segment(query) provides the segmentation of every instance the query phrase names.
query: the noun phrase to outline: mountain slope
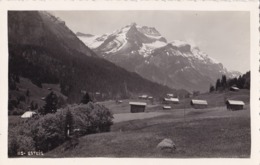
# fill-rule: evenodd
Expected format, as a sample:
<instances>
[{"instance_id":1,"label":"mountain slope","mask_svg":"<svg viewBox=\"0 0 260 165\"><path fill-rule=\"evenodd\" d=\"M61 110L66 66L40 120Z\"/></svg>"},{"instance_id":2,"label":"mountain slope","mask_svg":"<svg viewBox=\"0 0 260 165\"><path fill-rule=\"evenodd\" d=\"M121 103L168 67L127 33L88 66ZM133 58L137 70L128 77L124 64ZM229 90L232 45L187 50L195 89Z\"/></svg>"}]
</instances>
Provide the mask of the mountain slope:
<instances>
[{"instance_id":1,"label":"mountain slope","mask_svg":"<svg viewBox=\"0 0 260 165\"><path fill-rule=\"evenodd\" d=\"M39 87L44 83L60 84L61 92L68 97L69 101L74 102L78 102L82 96L80 91L85 90L91 92L101 92L104 98L127 97L143 93L159 96L164 94L169 91L174 92L180 92L144 79L135 73L131 73L119 67L114 64L96 56L96 54L83 44L66 26L64 22L45 12L29 11L8 11L8 26L9 48L9 90L16 90L14 89L10 89L10 84L17 83L14 77L22 77L30 79L35 84Z\"/></svg>"},{"instance_id":2,"label":"mountain slope","mask_svg":"<svg viewBox=\"0 0 260 165\"><path fill-rule=\"evenodd\" d=\"M226 74L229 77L239 76L237 72L229 72L224 68L222 64L213 59L197 47L186 42L177 40L169 42L154 28L145 26L139 26L133 23L111 33L98 36L90 35L78 35L79 39L81 40L95 52L100 56L130 71L136 72L146 79L174 88L183 88L191 91L196 90L206 91L211 83L213 84L222 74Z\"/></svg>"}]
</instances>

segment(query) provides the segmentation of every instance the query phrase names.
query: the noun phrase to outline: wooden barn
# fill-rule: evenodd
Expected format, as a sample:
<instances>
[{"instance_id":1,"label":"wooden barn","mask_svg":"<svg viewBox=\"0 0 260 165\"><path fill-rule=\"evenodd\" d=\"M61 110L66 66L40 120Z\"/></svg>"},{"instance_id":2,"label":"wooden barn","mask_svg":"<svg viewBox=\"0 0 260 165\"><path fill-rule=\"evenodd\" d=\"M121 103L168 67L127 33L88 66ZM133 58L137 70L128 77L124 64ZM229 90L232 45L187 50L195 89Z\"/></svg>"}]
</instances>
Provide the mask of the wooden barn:
<instances>
[{"instance_id":1,"label":"wooden barn","mask_svg":"<svg viewBox=\"0 0 260 165\"><path fill-rule=\"evenodd\" d=\"M192 107L196 109L200 109L207 108L208 104L206 100L196 100L192 99L190 103Z\"/></svg>"},{"instance_id":2,"label":"wooden barn","mask_svg":"<svg viewBox=\"0 0 260 165\"><path fill-rule=\"evenodd\" d=\"M170 110L171 108L172 107L168 105L164 105L163 108L163 110Z\"/></svg>"},{"instance_id":3,"label":"wooden barn","mask_svg":"<svg viewBox=\"0 0 260 165\"><path fill-rule=\"evenodd\" d=\"M145 110L145 106L146 108L147 103L143 102L129 102L131 110L130 109L131 113L133 113L144 112Z\"/></svg>"},{"instance_id":4,"label":"wooden barn","mask_svg":"<svg viewBox=\"0 0 260 165\"><path fill-rule=\"evenodd\" d=\"M245 103L243 101L233 100L227 100L226 103L227 109L230 110L240 110L244 109L244 107Z\"/></svg>"},{"instance_id":5,"label":"wooden barn","mask_svg":"<svg viewBox=\"0 0 260 165\"><path fill-rule=\"evenodd\" d=\"M241 89L237 88L239 87L233 86L231 88L230 86L230 91L239 91Z\"/></svg>"},{"instance_id":6,"label":"wooden barn","mask_svg":"<svg viewBox=\"0 0 260 165\"><path fill-rule=\"evenodd\" d=\"M179 104L179 99L177 98L164 98L163 101L164 104Z\"/></svg>"}]
</instances>

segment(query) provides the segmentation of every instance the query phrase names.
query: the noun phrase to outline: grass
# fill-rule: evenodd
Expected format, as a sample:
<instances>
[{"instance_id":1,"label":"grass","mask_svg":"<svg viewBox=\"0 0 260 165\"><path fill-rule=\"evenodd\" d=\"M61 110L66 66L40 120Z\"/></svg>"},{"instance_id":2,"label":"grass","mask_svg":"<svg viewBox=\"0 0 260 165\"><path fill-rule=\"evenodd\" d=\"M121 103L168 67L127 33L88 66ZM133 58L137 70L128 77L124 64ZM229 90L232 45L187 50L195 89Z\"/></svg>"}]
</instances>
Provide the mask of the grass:
<instances>
[{"instance_id":1,"label":"grass","mask_svg":"<svg viewBox=\"0 0 260 165\"><path fill-rule=\"evenodd\" d=\"M87 135L76 139L76 146L72 147L69 141L49 152L44 155L46 157L132 157L155 158L249 158L251 145L250 122L249 91L245 90L241 90L238 92L234 92L207 94L203 94L197 97L199 99L207 99L210 107L205 109L192 109L189 105L190 99L182 99L178 105L174 105L172 110L162 110L160 102L154 105L148 103L145 113L131 115L130 110L129 101L137 101L135 100L123 100L123 103L117 104L113 101L107 101L99 103L110 109L115 115L115 123L111 128L111 132ZM235 111L227 111L224 105L224 99L235 99L242 100L246 102L245 110ZM171 138L176 145L177 149L171 153L162 151L156 148L157 144L166 138ZM19 117L9 116L9 128L25 121Z\"/></svg>"},{"instance_id":2,"label":"grass","mask_svg":"<svg viewBox=\"0 0 260 165\"><path fill-rule=\"evenodd\" d=\"M200 99L207 100L209 108L225 106L225 101L226 99L239 100L243 101L247 104L249 103L250 99L250 91L245 89L241 89L240 91L236 92L231 91L223 92L207 93L194 97L194 99ZM117 104L113 100L101 102L98 103L101 104L108 108L113 114L124 113L129 113L130 111L129 101L136 101L145 102L147 103L146 112L153 112L153 111L157 112L158 110L162 110L162 108L163 104L157 100L156 102L155 100L153 105L149 100L133 99L130 100L126 99L128 100L123 100L123 103ZM187 109L191 108L190 104L191 98L183 98L185 99L180 99L180 103L178 104L171 105L173 110L180 109Z\"/></svg>"},{"instance_id":3,"label":"grass","mask_svg":"<svg viewBox=\"0 0 260 165\"><path fill-rule=\"evenodd\" d=\"M42 84L42 88L40 88L34 84L28 79L26 78L22 78L21 76L20 81L20 83L17 83L17 87L19 88L19 91L13 91L15 90L9 91L9 92L11 96L15 98L16 96L23 95L25 96L27 88L28 90L29 88L30 95L29 99L30 99L27 104L30 104L31 101L35 101L33 102L38 103L39 106L43 106L45 102L42 99L42 97L46 97L50 92L48 89L48 88L52 88L52 92L53 90L57 95L62 97L65 99L67 99L67 97L63 95L60 91L60 88L58 84Z\"/></svg>"},{"instance_id":4,"label":"grass","mask_svg":"<svg viewBox=\"0 0 260 165\"><path fill-rule=\"evenodd\" d=\"M79 144L74 148L64 149L65 144L44 155L47 157L143 157L147 158L152 157L165 158L163 157L176 158L201 158L199 157L208 158L231 158L229 157L248 158L250 155L250 146L251 142L250 135L250 112L248 106L246 110L236 111L228 111L223 108L215 108L200 110L187 109L185 121L184 120L182 110L176 111L171 111L165 115L147 119L139 120L134 120L116 123L113 126L111 132L107 133L95 134L85 136L78 139ZM165 138L169 138L173 140L178 148L173 153L163 152L156 148L157 144Z\"/></svg>"}]
</instances>

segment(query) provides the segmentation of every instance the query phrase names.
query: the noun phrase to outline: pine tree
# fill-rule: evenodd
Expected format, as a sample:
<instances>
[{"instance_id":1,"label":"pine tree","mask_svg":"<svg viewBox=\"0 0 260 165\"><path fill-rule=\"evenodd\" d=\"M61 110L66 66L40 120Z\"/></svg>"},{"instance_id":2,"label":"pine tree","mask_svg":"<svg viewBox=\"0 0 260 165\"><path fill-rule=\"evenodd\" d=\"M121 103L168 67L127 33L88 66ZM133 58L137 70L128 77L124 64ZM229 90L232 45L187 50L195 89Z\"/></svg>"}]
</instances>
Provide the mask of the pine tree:
<instances>
[{"instance_id":1,"label":"pine tree","mask_svg":"<svg viewBox=\"0 0 260 165\"><path fill-rule=\"evenodd\" d=\"M65 121L65 133L66 139L70 133L71 135L71 133L73 129L73 124L74 122L72 113L70 111L69 109L66 114Z\"/></svg>"},{"instance_id":2,"label":"pine tree","mask_svg":"<svg viewBox=\"0 0 260 165\"><path fill-rule=\"evenodd\" d=\"M209 91L211 93L215 91L215 89L213 85L211 83Z\"/></svg>"},{"instance_id":3,"label":"pine tree","mask_svg":"<svg viewBox=\"0 0 260 165\"><path fill-rule=\"evenodd\" d=\"M221 87L224 89L226 89L227 85L227 80L225 75L222 75L221 83Z\"/></svg>"},{"instance_id":4,"label":"pine tree","mask_svg":"<svg viewBox=\"0 0 260 165\"><path fill-rule=\"evenodd\" d=\"M216 91L220 91L219 90L221 86L221 84L220 79L217 79L215 90L216 88Z\"/></svg>"},{"instance_id":5,"label":"pine tree","mask_svg":"<svg viewBox=\"0 0 260 165\"><path fill-rule=\"evenodd\" d=\"M91 101L92 101L88 93L86 91L86 93L83 97L81 101L82 104L86 104Z\"/></svg>"},{"instance_id":6,"label":"pine tree","mask_svg":"<svg viewBox=\"0 0 260 165\"><path fill-rule=\"evenodd\" d=\"M45 104L43 108L43 113L44 115L50 113L56 113L57 109L57 105L58 101L57 95L55 93L51 92L52 93L49 93L45 99Z\"/></svg>"},{"instance_id":7,"label":"pine tree","mask_svg":"<svg viewBox=\"0 0 260 165\"><path fill-rule=\"evenodd\" d=\"M241 76L239 76L237 83L237 87L241 89L243 88L245 83L245 79Z\"/></svg>"},{"instance_id":8,"label":"pine tree","mask_svg":"<svg viewBox=\"0 0 260 165\"><path fill-rule=\"evenodd\" d=\"M26 91L26 96L29 97L30 96L30 92L28 88Z\"/></svg>"}]
</instances>

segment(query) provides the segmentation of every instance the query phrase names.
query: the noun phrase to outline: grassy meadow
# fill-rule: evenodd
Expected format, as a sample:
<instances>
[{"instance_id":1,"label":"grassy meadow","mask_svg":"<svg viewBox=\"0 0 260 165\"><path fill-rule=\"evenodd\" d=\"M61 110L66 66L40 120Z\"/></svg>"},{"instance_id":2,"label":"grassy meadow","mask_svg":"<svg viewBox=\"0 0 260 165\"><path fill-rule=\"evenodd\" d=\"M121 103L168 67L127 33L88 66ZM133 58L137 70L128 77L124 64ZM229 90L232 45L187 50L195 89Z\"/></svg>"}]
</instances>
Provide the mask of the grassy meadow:
<instances>
[{"instance_id":1,"label":"grassy meadow","mask_svg":"<svg viewBox=\"0 0 260 165\"><path fill-rule=\"evenodd\" d=\"M106 133L93 134L84 136L77 140L77 145L69 148L67 148L69 141L51 151L45 154L45 157L123 157L162 158L249 158L251 146L250 123L250 109L248 96L246 92L241 90L241 95L237 95L230 93L225 94L228 98L233 97L245 98L246 105L244 110L234 111L228 111L224 105L223 107L220 99L223 100L223 93L221 97L213 94L203 96L209 98L208 100L214 100L220 105L211 106L205 109L193 109L189 107L172 109L173 110L162 110L161 105L149 105L144 113L133 114L129 113L130 109L128 105L129 100L125 100L120 104L116 104L113 100L101 103L108 107L114 114L114 123L111 127L111 131ZM176 146L176 150L172 152L167 152L159 150L156 145L166 138L172 139ZM188 103L188 100L181 100Z\"/></svg>"}]
</instances>

